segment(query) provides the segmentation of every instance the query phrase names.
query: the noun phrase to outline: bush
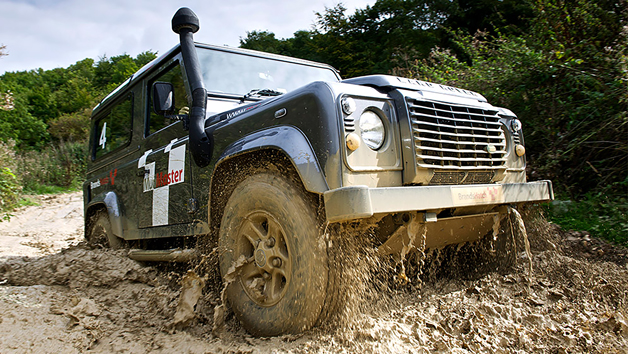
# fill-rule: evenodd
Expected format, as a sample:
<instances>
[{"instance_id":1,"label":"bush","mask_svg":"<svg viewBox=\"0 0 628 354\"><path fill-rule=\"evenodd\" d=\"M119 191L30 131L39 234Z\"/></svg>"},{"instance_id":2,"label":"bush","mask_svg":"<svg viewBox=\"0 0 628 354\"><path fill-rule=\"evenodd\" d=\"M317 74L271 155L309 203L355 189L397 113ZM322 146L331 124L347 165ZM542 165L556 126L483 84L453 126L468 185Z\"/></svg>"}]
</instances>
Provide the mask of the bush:
<instances>
[{"instance_id":1,"label":"bush","mask_svg":"<svg viewBox=\"0 0 628 354\"><path fill-rule=\"evenodd\" d=\"M0 142L0 212L5 212L0 217L0 221L4 220L8 220L9 216L6 212L18 206L20 198L21 188L18 178L14 173L15 169L15 162L14 143L10 141L9 143Z\"/></svg>"},{"instance_id":2,"label":"bush","mask_svg":"<svg viewBox=\"0 0 628 354\"><path fill-rule=\"evenodd\" d=\"M18 173L21 179L25 191L34 194L57 192L64 189L79 188L85 175L86 169L87 143L82 142L62 142L57 145L50 145L40 152L34 151L24 151L19 153L18 164ZM51 189L50 187L61 187Z\"/></svg>"},{"instance_id":3,"label":"bush","mask_svg":"<svg viewBox=\"0 0 628 354\"><path fill-rule=\"evenodd\" d=\"M6 210L11 209L17 205L19 200L19 194L21 189L16 176L10 169L6 167L2 167L0 170L0 210Z\"/></svg>"},{"instance_id":4,"label":"bush","mask_svg":"<svg viewBox=\"0 0 628 354\"><path fill-rule=\"evenodd\" d=\"M55 138L61 141L81 141L87 139L89 135L89 126L91 113L91 109L83 109L85 110L63 115L48 122L49 127L48 132Z\"/></svg>"},{"instance_id":5,"label":"bush","mask_svg":"<svg viewBox=\"0 0 628 354\"><path fill-rule=\"evenodd\" d=\"M589 193L580 200L574 201L555 201L547 207L548 211L549 220L560 225L563 229L572 230L581 230L588 231L594 236L600 237L621 245L628 247L628 199L626 193L614 194L603 192ZM621 188L614 187L616 190ZM625 193L625 184L623 189Z\"/></svg>"},{"instance_id":6,"label":"bush","mask_svg":"<svg viewBox=\"0 0 628 354\"><path fill-rule=\"evenodd\" d=\"M558 199L574 201L570 203L556 203L549 209L551 220L568 229L585 230L612 241L626 245L628 232L626 212L628 175L628 27L624 24L628 11L624 0L595 1L577 0L567 2L556 0L536 0L535 5L535 18L529 32L521 36L511 36L478 32L473 37L458 31L449 31L453 50L436 48L426 60L411 60L401 55L395 74L455 86L480 92L494 105L508 108L517 114L523 123L529 170L528 175L533 179L552 179Z\"/></svg>"},{"instance_id":7,"label":"bush","mask_svg":"<svg viewBox=\"0 0 628 354\"><path fill-rule=\"evenodd\" d=\"M611 55L604 49L598 54L605 57L604 66L586 58L566 56L563 52L545 50L531 39L501 36L491 37L481 32L472 37L453 33L455 41L471 60L471 64L460 60L450 50L436 49L427 60L418 61L397 69L397 74L460 87L480 92L494 105L509 108L517 114L523 123L531 177L553 180L558 192L566 194L572 199L623 181L627 178L628 148L628 116L626 110L628 90L625 79L626 72L623 67L627 45L623 44L615 46ZM628 33L623 33L623 37L628 39Z\"/></svg>"}]
</instances>

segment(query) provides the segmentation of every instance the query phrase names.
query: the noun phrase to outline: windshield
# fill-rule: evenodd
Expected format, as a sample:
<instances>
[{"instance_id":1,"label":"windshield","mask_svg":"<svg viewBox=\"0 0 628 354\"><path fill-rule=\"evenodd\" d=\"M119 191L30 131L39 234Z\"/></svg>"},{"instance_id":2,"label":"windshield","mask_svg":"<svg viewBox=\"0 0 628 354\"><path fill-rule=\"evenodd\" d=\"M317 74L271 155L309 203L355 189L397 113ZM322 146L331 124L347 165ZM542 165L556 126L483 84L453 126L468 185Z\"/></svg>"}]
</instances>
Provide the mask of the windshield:
<instances>
[{"instance_id":1,"label":"windshield","mask_svg":"<svg viewBox=\"0 0 628 354\"><path fill-rule=\"evenodd\" d=\"M312 82L317 81L340 81L333 70L326 68L288 62L270 58L265 58L236 53L197 47L197 51L203 74L203 79L208 93L219 93L241 95L245 95L254 90L271 90L280 93L286 93Z\"/></svg>"}]
</instances>

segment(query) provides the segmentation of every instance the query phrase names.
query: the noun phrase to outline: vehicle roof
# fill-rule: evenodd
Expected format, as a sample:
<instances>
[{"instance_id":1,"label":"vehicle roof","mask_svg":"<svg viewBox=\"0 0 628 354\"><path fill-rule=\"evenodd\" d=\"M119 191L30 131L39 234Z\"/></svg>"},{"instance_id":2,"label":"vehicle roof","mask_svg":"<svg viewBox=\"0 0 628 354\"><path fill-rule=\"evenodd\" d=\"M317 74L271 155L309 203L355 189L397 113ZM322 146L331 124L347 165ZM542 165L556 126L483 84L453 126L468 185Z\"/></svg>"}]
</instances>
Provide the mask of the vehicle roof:
<instances>
[{"instance_id":1,"label":"vehicle roof","mask_svg":"<svg viewBox=\"0 0 628 354\"><path fill-rule=\"evenodd\" d=\"M110 93L93 108L92 116L106 107L109 103L113 101L123 94L126 88L131 86L131 84L142 79L163 63L169 60L180 53L180 44L178 44L166 52L142 67ZM236 48L225 46L218 46L195 42L196 47L247 55L293 63L329 69L336 73L339 80L340 78L339 71L327 64L310 61L302 59L275 54L240 48Z\"/></svg>"}]
</instances>

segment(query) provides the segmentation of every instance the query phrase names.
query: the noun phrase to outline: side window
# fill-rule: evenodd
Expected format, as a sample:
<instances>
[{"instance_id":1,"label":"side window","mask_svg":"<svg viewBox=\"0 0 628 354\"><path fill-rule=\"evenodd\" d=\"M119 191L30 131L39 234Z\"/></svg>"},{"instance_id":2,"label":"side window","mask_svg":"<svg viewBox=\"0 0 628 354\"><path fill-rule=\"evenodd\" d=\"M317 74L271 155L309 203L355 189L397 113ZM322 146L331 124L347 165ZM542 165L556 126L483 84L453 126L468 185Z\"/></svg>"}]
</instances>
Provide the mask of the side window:
<instances>
[{"instance_id":1,"label":"side window","mask_svg":"<svg viewBox=\"0 0 628 354\"><path fill-rule=\"evenodd\" d=\"M149 114L145 134L147 136L175 122L163 116L159 115L153 112L152 91L152 87L155 82L168 82L173 84L174 88L175 114L178 114L181 109L188 106L188 103L184 83L180 66L177 64L164 73L150 81L147 88L148 98L148 108Z\"/></svg>"},{"instance_id":2,"label":"side window","mask_svg":"<svg viewBox=\"0 0 628 354\"><path fill-rule=\"evenodd\" d=\"M95 126L95 158L98 158L123 146L125 146L130 142L132 133L133 99L131 94L122 101L116 104L103 116L97 119Z\"/></svg>"}]
</instances>

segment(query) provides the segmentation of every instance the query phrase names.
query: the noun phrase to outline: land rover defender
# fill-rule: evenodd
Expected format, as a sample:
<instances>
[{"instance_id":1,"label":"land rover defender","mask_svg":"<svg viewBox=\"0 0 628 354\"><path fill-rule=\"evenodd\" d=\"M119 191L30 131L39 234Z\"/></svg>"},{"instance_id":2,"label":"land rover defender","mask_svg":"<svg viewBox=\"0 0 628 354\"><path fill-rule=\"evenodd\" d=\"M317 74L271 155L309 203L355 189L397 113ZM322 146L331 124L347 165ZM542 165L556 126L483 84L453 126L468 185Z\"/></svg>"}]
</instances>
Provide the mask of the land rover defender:
<instances>
[{"instance_id":1,"label":"land rover defender","mask_svg":"<svg viewBox=\"0 0 628 354\"><path fill-rule=\"evenodd\" d=\"M94 108L91 123L90 154L84 192L86 239L103 241L113 248L131 246L130 257L141 261L188 261L198 255L194 241L197 237L213 237L217 241L221 276L225 277L227 301L246 329L261 336L300 332L312 326L320 316L332 281L329 269L325 225L366 220L374 226L381 243L377 251L383 255L405 252L411 247L434 248L476 240L489 233L504 214L504 206L553 200L551 181L526 182L525 144L519 119L508 109L493 106L479 93L438 84L392 76L376 75L342 80L337 71L328 65L261 52L195 43L192 36L199 28L199 20L191 10L183 7L172 18L172 28L180 37L180 43L135 73ZM416 244L417 234L423 239L421 245Z\"/></svg>"}]
</instances>

